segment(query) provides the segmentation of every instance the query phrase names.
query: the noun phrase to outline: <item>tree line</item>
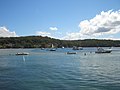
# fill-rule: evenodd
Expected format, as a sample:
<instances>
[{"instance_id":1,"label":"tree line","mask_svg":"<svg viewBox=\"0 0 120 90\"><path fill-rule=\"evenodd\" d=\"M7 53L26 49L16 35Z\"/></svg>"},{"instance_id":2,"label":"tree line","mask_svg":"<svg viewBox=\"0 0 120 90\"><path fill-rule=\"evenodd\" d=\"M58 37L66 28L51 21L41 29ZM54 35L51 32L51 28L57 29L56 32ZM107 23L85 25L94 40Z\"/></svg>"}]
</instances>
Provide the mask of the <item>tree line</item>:
<instances>
[{"instance_id":1,"label":"tree line","mask_svg":"<svg viewBox=\"0 0 120 90\"><path fill-rule=\"evenodd\" d=\"M112 46L116 47L120 47L120 40L103 40L93 39L77 40L61 40L48 37L36 36L27 36L23 37L1 37L0 40L0 48L50 48L52 44L57 48L66 47L71 47L75 46L80 47L112 47Z\"/></svg>"}]
</instances>

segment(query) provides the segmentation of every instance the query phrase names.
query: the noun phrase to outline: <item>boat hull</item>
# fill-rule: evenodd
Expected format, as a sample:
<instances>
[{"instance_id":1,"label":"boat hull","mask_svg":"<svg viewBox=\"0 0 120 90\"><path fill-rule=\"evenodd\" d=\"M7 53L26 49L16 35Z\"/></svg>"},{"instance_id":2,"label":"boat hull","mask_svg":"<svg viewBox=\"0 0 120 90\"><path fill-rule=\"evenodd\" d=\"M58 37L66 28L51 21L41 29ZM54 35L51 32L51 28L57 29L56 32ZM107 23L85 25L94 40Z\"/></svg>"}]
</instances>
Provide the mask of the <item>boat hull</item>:
<instances>
[{"instance_id":1,"label":"boat hull","mask_svg":"<svg viewBox=\"0 0 120 90\"><path fill-rule=\"evenodd\" d=\"M56 51L56 49L51 49L48 51Z\"/></svg>"},{"instance_id":2,"label":"boat hull","mask_svg":"<svg viewBox=\"0 0 120 90\"><path fill-rule=\"evenodd\" d=\"M67 54L77 54L77 52L67 52Z\"/></svg>"},{"instance_id":3,"label":"boat hull","mask_svg":"<svg viewBox=\"0 0 120 90\"><path fill-rule=\"evenodd\" d=\"M94 53L111 53L111 51L103 51L101 52L97 51Z\"/></svg>"},{"instance_id":4,"label":"boat hull","mask_svg":"<svg viewBox=\"0 0 120 90\"><path fill-rule=\"evenodd\" d=\"M29 55L29 53L16 53L16 55Z\"/></svg>"}]
</instances>

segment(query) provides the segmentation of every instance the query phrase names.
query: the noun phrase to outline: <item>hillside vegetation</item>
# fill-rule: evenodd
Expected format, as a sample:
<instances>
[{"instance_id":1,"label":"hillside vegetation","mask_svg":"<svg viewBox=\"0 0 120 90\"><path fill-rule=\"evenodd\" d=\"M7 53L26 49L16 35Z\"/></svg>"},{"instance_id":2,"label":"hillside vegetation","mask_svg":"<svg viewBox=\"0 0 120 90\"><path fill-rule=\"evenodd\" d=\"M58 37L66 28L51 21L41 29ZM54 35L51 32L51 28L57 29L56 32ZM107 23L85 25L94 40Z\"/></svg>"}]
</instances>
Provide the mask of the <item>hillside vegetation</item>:
<instances>
[{"instance_id":1,"label":"hillside vegetation","mask_svg":"<svg viewBox=\"0 0 120 90\"><path fill-rule=\"evenodd\" d=\"M7 38L7 37L5 38L1 37L0 40L0 48L50 48L52 44L56 47L59 48L63 47L61 46L67 47L71 47L75 46L82 47L100 47L98 46L107 47L112 47L110 46L120 47L120 40L118 41L119 40L114 41L116 40L100 40L94 39L78 40L63 40L55 39L47 37L37 36L28 36L24 37L11 37Z\"/></svg>"}]
</instances>

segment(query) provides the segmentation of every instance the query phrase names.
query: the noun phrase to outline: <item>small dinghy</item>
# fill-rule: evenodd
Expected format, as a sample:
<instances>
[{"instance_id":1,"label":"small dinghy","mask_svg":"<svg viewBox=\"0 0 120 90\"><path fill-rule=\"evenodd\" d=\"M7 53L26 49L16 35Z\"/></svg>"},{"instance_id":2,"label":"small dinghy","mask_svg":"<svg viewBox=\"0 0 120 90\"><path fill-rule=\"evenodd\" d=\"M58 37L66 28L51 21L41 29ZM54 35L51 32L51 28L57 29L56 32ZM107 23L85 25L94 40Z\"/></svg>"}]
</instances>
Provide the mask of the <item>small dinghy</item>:
<instances>
[{"instance_id":1,"label":"small dinghy","mask_svg":"<svg viewBox=\"0 0 120 90\"><path fill-rule=\"evenodd\" d=\"M67 54L77 54L77 52L67 52Z\"/></svg>"},{"instance_id":2,"label":"small dinghy","mask_svg":"<svg viewBox=\"0 0 120 90\"><path fill-rule=\"evenodd\" d=\"M16 53L16 55L28 55L30 54L26 52L22 52L20 53Z\"/></svg>"}]
</instances>

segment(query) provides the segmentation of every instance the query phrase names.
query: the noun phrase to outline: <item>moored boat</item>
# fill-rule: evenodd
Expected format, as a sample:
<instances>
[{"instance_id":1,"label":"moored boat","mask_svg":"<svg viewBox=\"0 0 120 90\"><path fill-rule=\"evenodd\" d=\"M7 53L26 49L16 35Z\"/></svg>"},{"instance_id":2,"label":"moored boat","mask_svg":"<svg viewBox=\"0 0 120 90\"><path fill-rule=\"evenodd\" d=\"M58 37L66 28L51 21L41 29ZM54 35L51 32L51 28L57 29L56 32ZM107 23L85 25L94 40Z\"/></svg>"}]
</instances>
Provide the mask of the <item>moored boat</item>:
<instances>
[{"instance_id":1,"label":"moored boat","mask_svg":"<svg viewBox=\"0 0 120 90\"><path fill-rule=\"evenodd\" d=\"M52 43L52 46L49 51L56 51L56 49Z\"/></svg>"},{"instance_id":2,"label":"moored boat","mask_svg":"<svg viewBox=\"0 0 120 90\"><path fill-rule=\"evenodd\" d=\"M112 51L112 49L106 49L106 50L101 47L97 48L97 51L94 52L97 53L111 53Z\"/></svg>"},{"instance_id":3,"label":"moored boat","mask_svg":"<svg viewBox=\"0 0 120 90\"><path fill-rule=\"evenodd\" d=\"M55 50L57 49L53 48L48 51L57 51Z\"/></svg>"},{"instance_id":4,"label":"moored boat","mask_svg":"<svg viewBox=\"0 0 120 90\"><path fill-rule=\"evenodd\" d=\"M68 52L65 54L77 54L77 52Z\"/></svg>"},{"instance_id":5,"label":"moored boat","mask_svg":"<svg viewBox=\"0 0 120 90\"><path fill-rule=\"evenodd\" d=\"M83 50L83 47L79 47L73 46L73 50Z\"/></svg>"},{"instance_id":6,"label":"moored boat","mask_svg":"<svg viewBox=\"0 0 120 90\"><path fill-rule=\"evenodd\" d=\"M26 52L22 52L20 53L16 53L16 55L28 55L30 54Z\"/></svg>"}]
</instances>

